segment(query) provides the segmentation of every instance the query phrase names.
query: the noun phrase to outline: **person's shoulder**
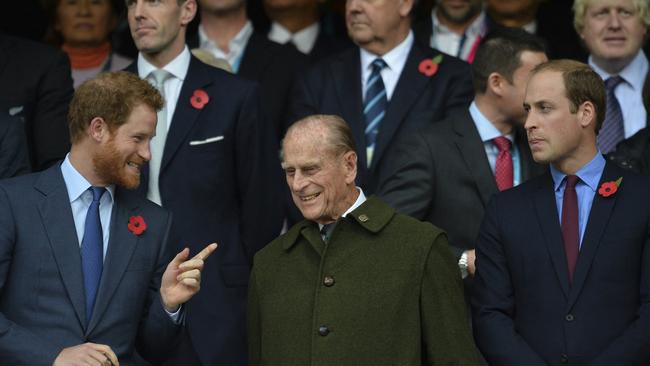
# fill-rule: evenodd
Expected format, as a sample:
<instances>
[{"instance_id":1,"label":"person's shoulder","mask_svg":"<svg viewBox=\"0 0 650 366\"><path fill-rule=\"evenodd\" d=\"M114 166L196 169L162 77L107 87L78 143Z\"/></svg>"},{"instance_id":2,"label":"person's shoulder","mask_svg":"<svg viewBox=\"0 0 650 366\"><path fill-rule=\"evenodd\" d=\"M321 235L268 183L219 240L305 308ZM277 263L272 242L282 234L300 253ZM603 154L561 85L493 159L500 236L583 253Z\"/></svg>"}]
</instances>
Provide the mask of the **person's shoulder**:
<instances>
[{"instance_id":1,"label":"person's shoulder","mask_svg":"<svg viewBox=\"0 0 650 366\"><path fill-rule=\"evenodd\" d=\"M289 249L300 239L301 231L311 225L316 225L316 224L307 220L302 220L294 225L285 232L273 240L256 253L254 259L254 266L260 267L270 263L273 263L276 258Z\"/></svg>"},{"instance_id":2,"label":"person's shoulder","mask_svg":"<svg viewBox=\"0 0 650 366\"><path fill-rule=\"evenodd\" d=\"M0 39L6 51L11 55L8 59L16 63L20 63L22 67L29 68L32 72L36 71L39 67L45 67L53 63L68 59L64 53L59 49L52 46L27 39L7 35L3 35Z\"/></svg>"}]
</instances>

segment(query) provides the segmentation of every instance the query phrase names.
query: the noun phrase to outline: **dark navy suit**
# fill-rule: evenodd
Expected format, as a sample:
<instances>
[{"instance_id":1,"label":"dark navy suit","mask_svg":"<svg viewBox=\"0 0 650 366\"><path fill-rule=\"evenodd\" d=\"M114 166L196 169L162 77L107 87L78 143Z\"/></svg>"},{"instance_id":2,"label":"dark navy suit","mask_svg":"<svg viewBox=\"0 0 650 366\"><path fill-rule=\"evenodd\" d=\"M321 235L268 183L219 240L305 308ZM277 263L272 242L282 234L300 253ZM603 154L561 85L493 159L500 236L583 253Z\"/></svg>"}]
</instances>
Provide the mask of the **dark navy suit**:
<instances>
[{"instance_id":1,"label":"dark navy suit","mask_svg":"<svg viewBox=\"0 0 650 366\"><path fill-rule=\"evenodd\" d=\"M204 365L245 365L247 356L245 328L248 278L254 254L279 234L284 215L277 145L273 127L260 117L258 89L255 83L242 80L227 72L207 65L192 56L187 75L182 86L165 144L159 177L162 205L174 214L177 231L182 240L179 245L190 247L192 253L197 253L209 243L216 241L220 246L206 264L200 292L187 303L186 325L194 350ZM193 108L190 99L196 89L203 89L209 95L209 102L201 109ZM145 169L140 189L143 196L148 185L148 169ZM127 70L137 73L135 62Z\"/></svg>"},{"instance_id":2,"label":"dark navy suit","mask_svg":"<svg viewBox=\"0 0 650 366\"><path fill-rule=\"evenodd\" d=\"M607 162L600 182L615 181L622 176L622 182L615 195L603 197L596 193L588 219L573 279L573 285L569 285L567 266L552 179L549 173L495 196L488 206L477 244L477 270L472 301L475 339L482 353L491 365L506 366L578 365L601 366L642 366L650 363L650 178L632 175Z\"/></svg>"}]
</instances>

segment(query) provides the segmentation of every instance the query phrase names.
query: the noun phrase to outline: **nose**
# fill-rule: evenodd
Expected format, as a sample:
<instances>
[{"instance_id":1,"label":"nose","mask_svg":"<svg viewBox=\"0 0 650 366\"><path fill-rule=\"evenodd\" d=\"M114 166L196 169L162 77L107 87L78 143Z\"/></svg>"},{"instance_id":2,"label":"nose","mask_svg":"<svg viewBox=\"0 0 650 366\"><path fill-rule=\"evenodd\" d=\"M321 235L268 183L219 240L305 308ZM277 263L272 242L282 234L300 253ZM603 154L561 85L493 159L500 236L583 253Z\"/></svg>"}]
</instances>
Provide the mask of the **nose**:
<instances>
[{"instance_id":1,"label":"nose","mask_svg":"<svg viewBox=\"0 0 650 366\"><path fill-rule=\"evenodd\" d=\"M292 177L288 177L288 181L290 188L293 192L300 192L308 183L304 176L298 171L296 171Z\"/></svg>"},{"instance_id":2,"label":"nose","mask_svg":"<svg viewBox=\"0 0 650 366\"><path fill-rule=\"evenodd\" d=\"M142 19L144 16L144 5L145 7L144 1L137 0L132 4L133 10L133 14L136 19Z\"/></svg>"},{"instance_id":3,"label":"nose","mask_svg":"<svg viewBox=\"0 0 650 366\"><path fill-rule=\"evenodd\" d=\"M347 0L346 3L346 7L347 13L355 13L359 11L359 7L361 2L361 0Z\"/></svg>"},{"instance_id":4,"label":"nose","mask_svg":"<svg viewBox=\"0 0 650 366\"><path fill-rule=\"evenodd\" d=\"M527 132L529 132L535 129L537 125L535 119L534 114L531 110L527 112L525 120L524 127Z\"/></svg>"},{"instance_id":5,"label":"nose","mask_svg":"<svg viewBox=\"0 0 650 366\"><path fill-rule=\"evenodd\" d=\"M151 159L151 152L150 147L151 139L149 139L145 142L140 144L140 149L139 147L138 155L146 162L150 161Z\"/></svg>"},{"instance_id":6,"label":"nose","mask_svg":"<svg viewBox=\"0 0 650 366\"><path fill-rule=\"evenodd\" d=\"M614 10L611 10L608 16L608 26L609 28L618 29L621 27L621 19L618 17L620 16L617 11L613 9Z\"/></svg>"},{"instance_id":7,"label":"nose","mask_svg":"<svg viewBox=\"0 0 650 366\"><path fill-rule=\"evenodd\" d=\"M77 6L78 14L81 15L88 15L90 12L90 1L88 0L83 0L79 2Z\"/></svg>"}]
</instances>

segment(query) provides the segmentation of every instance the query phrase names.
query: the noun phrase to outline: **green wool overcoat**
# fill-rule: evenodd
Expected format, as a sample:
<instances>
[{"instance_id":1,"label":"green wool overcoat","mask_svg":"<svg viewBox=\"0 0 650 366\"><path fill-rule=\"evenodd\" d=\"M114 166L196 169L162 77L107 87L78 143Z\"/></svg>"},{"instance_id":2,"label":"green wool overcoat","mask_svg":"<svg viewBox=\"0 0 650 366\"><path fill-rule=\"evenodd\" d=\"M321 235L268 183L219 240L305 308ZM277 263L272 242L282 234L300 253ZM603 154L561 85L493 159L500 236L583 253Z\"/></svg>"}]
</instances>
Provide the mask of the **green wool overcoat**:
<instances>
[{"instance_id":1,"label":"green wool overcoat","mask_svg":"<svg viewBox=\"0 0 650 366\"><path fill-rule=\"evenodd\" d=\"M249 365L316 366L446 365L470 366L479 364L470 331L459 271L455 260L448 247L446 235L438 228L397 213L377 198L372 197L337 223L327 245L322 241L317 223L303 221L269 244L255 256L249 291Z\"/></svg>"}]
</instances>

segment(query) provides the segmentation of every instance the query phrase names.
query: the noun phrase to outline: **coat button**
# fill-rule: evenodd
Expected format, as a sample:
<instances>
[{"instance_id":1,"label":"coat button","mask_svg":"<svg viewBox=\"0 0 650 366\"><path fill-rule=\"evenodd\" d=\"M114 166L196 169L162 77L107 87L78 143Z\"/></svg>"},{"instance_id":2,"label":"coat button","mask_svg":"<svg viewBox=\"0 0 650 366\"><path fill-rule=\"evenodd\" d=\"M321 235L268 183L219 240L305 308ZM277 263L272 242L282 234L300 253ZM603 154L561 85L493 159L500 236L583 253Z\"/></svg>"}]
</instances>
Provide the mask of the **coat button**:
<instances>
[{"instance_id":1,"label":"coat button","mask_svg":"<svg viewBox=\"0 0 650 366\"><path fill-rule=\"evenodd\" d=\"M368 221L369 219L369 218L366 214L362 214L358 216L359 221L364 222L364 223Z\"/></svg>"},{"instance_id":2,"label":"coat button","mask_svg":"<svg viewBox=\"0 0 650 366\"><path fill-rule=\"evenodd\" d=\"M571 322L575 320L574 316L572 314L568 314L565 317L565 319L567 322Z\"/></svg>"},{"instance_id":3,"label":"coat button","mask_svg":"<svg viewBox=\"0 0 650 366\"><path fill-rule=\"evenodd\" d=\"M560 359L561 363L568 363L569 359L569 357L565 354L561 354Z\"/></svg>"},{"instance_id":4,"label":"coat button","mask_svg":"<svg viewBox=\"0 0 650 366\"><path fill-rule=\"evenodd\" d=\"M335 281L333 277L331 276L325 276L323 282L323 283L326 287L330 287L334 285L335 283Z\"/></svg>"},{"instance_id":5,"label":"coat button","mask_svg":"<svg viewBox=\"0 0 650 366\"><path fill-rule=\"evenodd\" d=\"M318 332L320 336L327 336L330 332L330 331L328 327L324 325L323 325L319 327Z\"/></svg>"}]
</instances>

